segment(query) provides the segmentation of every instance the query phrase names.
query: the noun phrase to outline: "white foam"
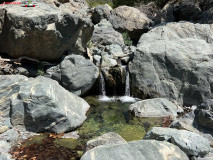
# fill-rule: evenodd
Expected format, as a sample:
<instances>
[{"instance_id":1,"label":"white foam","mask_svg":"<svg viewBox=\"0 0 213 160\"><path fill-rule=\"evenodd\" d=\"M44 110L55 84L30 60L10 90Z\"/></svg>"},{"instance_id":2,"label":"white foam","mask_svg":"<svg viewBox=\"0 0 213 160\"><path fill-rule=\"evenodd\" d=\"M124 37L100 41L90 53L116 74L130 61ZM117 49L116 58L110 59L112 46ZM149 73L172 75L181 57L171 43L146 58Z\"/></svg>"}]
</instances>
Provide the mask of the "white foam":
<instances>
[{"instance_id":1,"label":"white foam","mask_svg":"<svg viewBox=\"0 0 213 160\"><path fill-rule=\"evenodd\" d=\"M105 96L99 96L99 101L104 102L110 102L119 100L120 101L123 103L131 103L132 102L133 103L139 100L140 99L128 96L120 96L122 97L115 96L111 97Z\"/></svg>"},{"instance_id":2,"label":"white foam","mask_svg":"<svg viewBox=\"0 0 213 160\"><path fill-rule=\"evenodd\" d=\"M129 96L123 96L119 98L120 101L124 103L127 102L133 102L133 103L137 101L137 99Z\"/></svg>"}]
</instances>

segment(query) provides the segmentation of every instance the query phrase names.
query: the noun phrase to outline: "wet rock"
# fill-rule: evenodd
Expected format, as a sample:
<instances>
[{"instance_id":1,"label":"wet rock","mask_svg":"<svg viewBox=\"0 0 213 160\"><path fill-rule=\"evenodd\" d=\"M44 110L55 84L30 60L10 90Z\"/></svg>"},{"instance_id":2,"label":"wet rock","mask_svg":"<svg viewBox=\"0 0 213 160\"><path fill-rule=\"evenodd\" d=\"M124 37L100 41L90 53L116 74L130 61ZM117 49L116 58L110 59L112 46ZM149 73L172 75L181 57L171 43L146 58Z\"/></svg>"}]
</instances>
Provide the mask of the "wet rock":
<instances>
[{"instance_id":1,"label":"wet rock","mask_svg":"<svg viewBox=\"0 0 213 160\"><path fill-rule=\"evenodd\" d=\"M29 78L22 76L9 76L0 76L1 83L0 88L1 92L1 96L0 103L1 101L0 109L3 113L5 117L7 116L11 118L11 122L13 126L19 125L26 126L27 130L39 132L50 132L61 133L75 129L79 126L84 122L86 118L85 114L89 108L89 106L84 100L77 96L69 92L62 87L55 81L48 78L41 77L33 78Z\"/></svg>"},{"instance_id":2,"label":"wet rock","mask_svg":"<svg viewBox=\"0 0 213 160\"><path fill-rule=\"evenodd\" d=\"M122 67L113 67L111 68L103 68L101 69L104 76L105 82L105 86L107 95L114 96L122 96L125 92L126 73L126 69Z\"/></svg>"},{"instance_id":3,"label":"wet rock","mask_svg":"<svg viewBox=\"0 0 213 160\"><path fill-rule=\"evenodd\" d=\"M177 112L183 112L183 109L177 106L168 100L164 98L153 98L155 99L151 99L139 101L131 105L130 104L129 110L137 117L170 117L173 119L175 119L177 115Z\"/></svg>"},{"instance_id":4,"label":"wet rock","mask_svg":"<svg viewBox=\"0 0 213 160\"><path fill-rule=\"evenodd\" d=\"M78 16L73 14L69 14L65 13L59 9L47 3L41 2L37 2L37 6L32 9L31 7L26 7L24 8L19 5L5 5L0 9L5 11L4 22L2 25L2 31L0 35L0 53L6 53L11 56L16 58L22 56L26 56L40 60L57 60L62 56L65 51L71 51L80 54L84 53L86 50L86 46L92 35L93 31L93 24L89 18L82 18Z\"/></svg>"},{"instance_id":5,"label":"wet rock","mask_svg":"<svg viewBox=\"0 0 213 160\"><path fill-rule=\"evenodd\" d=\"M66 89L71 92L76 94L77 95L82 95L89 91L94 84L97 79L99 75L99 70L90 60L86 59L82 56L78 55L67 55L61 62L58 66L51 67L46 71L48 75L49 76L53 79L57 81Z\"/></svg>"},{"instance_id":6,"label":"wet rock","mask_svg":"<svg viewBox=\"0 0 213 160\"><path fill-rule=\"evenodd\" d=\"M213 38L213 30L212 25L195 24L187 22L181 22L179 23L168 23L164 25L153 28L151 31L141 36L137 49L134 55L133 61L129 64L129 68L131 76L132 84L131 88L134 96L141 98L158 97L166 97L175 102L176 100L179 104L190 105L196 105L201 103L206 99L213 97L212 91L213 87L213 71L211 65L213 63L212 54L213 46L212 48Z\"/></svg>"},{"instance_id":7,"label":"wet rock","mask_svg":"<svg viewBox=\"0 0 213 160\"><path fill-rule=\"evenodd\" d=\"M97 46L102 45L106 45L117 44L121 46L125 45L124 44L124 41L122 36L123 35L118 32L114 30L110 22L105 19L103 19L99 24L95 25L95 28L93 34L92 39L91 39L93 43Z\"/></svg>"},{"instance_id":8,"label":"wet rock","mask_svg":"<svg viewBox=\"0 0 213 160\"><path fill-rule=\"evenodd\" d=\"M98 146L105 145L117 144L122 143L126 143L126 141L119 135L113 132L109 132L104 134L103 135L91 140L87 142L86 147L86 151L90 150Z\"/></svg>"},{"instance_id":9,"label":"wet rock","mask_svg":"<svg viewBox=\"0 0 213 160\"><path fill-rule=\"evenodd\" d=\"M121 160L125 159L132 160L153 160L157 158L159 160L165 160L169 159L178 160L188 160L188 158L184 152L182 151L176 146L170 143L151 140L142 140L140 141L134 141L127 143L110 145L106 145L93 148L95 149L90 150L83 155L81 159L82 160Z\"/></svg>"},{"instance_id":10,"label":"wet rock","mask_svg":"<svg viewBox=\"0 0 213 160\"><path fill-rule=\"evenodd\" d=\"M170 142L175 145L176 145L182 150L189 156L199 156L203 157L209 153L210 151L210 146L208 141L204 138L195 133L184 130L180 130L168 128L157 127L153 127L144 137L144 139L153 139L162 141L166 141Z\"/></svg>"},{"instance_id":11,"label":"wet rock","mask_svg":"<svg viewBox=\"0 0 213 160\"><path fill-rule=\"evenodd\" d=\"M120 32L128 32L129 35L131 39L137 42L142 34L148 31L151 21L145 14L141 12L137 9L132 7L124 6L120 6L111 11L111 14L109 20L114 28Z\"/></svg>"},{"instance_id":12,"label":"wet rock","mask_svg":"<svg viewBox=\"0 0 213 160\"><path fill-rule=\"evenodd\" d=\"M107 4L103 5L100 5L95 7L92 14L92 17L91 17L94 24L100 23L99 22L103 19L108 19L110 14L110 12L112 9L112 7L111 7Z\"/></svg>"}]
</instances>

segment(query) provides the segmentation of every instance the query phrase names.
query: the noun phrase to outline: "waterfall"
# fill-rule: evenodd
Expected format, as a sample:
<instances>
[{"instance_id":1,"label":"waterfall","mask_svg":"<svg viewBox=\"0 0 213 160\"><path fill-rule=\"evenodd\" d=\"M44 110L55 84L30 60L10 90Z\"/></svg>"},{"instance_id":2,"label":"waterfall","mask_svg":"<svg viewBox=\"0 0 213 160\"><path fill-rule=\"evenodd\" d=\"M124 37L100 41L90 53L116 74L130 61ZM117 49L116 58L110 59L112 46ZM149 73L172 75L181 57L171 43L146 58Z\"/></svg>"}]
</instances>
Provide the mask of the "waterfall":
<instances>
[{"instance_id":1,"label":"waterfall","mask_svg":"<svg viewBox=\"0 0 213 160\"><path fill-rule=\"evenodd\" d=\"M106 96L105 83L104 77L101 71L100 76L100 95L105 96Z\"/></svg>"},{"instance_id":2,"label":"waterfall","mask_svg":"<svg viewBox=\"0 0 213 160\"><path fill-rule=\"evenodd\" d=\"M128 66L126 69L126 76L125 89L125 96L130 96L130 88L129 75Z\"/></svg>"}]
</instances>

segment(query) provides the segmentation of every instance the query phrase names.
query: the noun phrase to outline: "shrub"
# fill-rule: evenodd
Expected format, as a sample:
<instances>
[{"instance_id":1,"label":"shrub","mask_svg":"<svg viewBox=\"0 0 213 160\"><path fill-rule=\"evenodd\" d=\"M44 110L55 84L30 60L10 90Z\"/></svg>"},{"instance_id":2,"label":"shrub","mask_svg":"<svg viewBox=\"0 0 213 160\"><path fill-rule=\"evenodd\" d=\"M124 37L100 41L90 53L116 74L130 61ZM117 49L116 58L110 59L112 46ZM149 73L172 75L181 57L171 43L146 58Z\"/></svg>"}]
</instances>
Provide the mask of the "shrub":
<instances>
[{"instance_id":1,"label":"shrub","mask_svg":"<svg viewBox=\"0 0 213 160\"><path fill-rule=\"evenodd\" d=\"M125 32L121 35L123 36L124 44L127 46L131 46L133 42L132 41L130 38L129 34L126 32Z\"/></svg>"},{"instance_id":2,"label":"shrub","mask_svg":"<svg viewBox=\"0 0 213 160\"><path fill-rule=\"evenodd\" d=\"M99 5L103 5L107 4L111 6L112 8L113 6L112 0L86 0L90 7L93 7L91 8L98 6Z\"/></svg>"},{"instance_id":3,"label":"shrub","mask_svg":"<svg viewBox=\"0 0 213 160\"><path fill-rule=\"evenodd\" d=\"M44 67L42 63L38 63L37 67L38 69L37 70L37 74L35 75L40 76L44 76L45 71L44 73Z\"/></svg>"},{"instance_id":4,"label":"shrub","mask_svg":"<svg viewBox=\"0 0 213 160\"><path fill-rule=\"evenodd\" d=\"M112 0L114 8L115 7L117 7L123 5L131 6L135 6L142 3L145 4L149 3L150 2L155 2L157 6L161 7L161 8L169 1L171 0Z\"/></svg>"}]
</instances>

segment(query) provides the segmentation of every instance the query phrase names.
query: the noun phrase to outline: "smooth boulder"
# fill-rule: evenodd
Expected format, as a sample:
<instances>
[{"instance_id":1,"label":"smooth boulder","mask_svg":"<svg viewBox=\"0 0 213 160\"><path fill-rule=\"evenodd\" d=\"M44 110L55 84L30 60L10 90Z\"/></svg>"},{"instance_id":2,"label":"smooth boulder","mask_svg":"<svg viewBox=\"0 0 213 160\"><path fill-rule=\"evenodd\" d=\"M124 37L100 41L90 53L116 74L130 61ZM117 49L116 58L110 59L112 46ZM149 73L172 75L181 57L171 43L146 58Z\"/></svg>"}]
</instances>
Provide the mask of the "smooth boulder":
<instances>
[{"instance_id":1,"label":"smooth boulder","mask_svg":"<svg viewBox=\"0 0 213 160\"><path fill-rule=\"evenodd\" d=\"M47 3L39 1L36 5L36 7L22 7L21 4L13 5L5 5L0 9L0 25L2 29L0 29L0 53L6 53L10 56L16 58L23 56L26 56L40 60L56 60L60 58L66 51L71 51L79 54L83 54L86 50L86 46L92 35L94 27L90 19L88 18L82 18L74 14L70 14L64 12L58 8ZM5 9L5 14L3 15L1 14Z\"/></svg>"},{"instance_id":2,"label":"smooth boulder","mask_svg":"<svg viewBox=\"0 0 213 160\"><path fill-rule=\"evenodd\" d=\"M135 103L130 105L129 110L137 117L170 117L173 119L175 119L177 115L177 112L181 112L183 111L182 108L179 107L174 104L168 100L164 98L153 98L155 99L150 99L139 101Z\"/></svg>"},{"instance_id":3,"label":"smooth boulder","mask_svg":"<svg viewBox=\"0 0 213 160\"><path fill-rule=\"evenodd\" d=\"M29 79L23 76L9 76L0 76L0 81L2 82L0 85L0 105L0 110L3 111L4 117L10 117L13 126L20 125L24 126L28 130L38 132L46 132L63 133L74 129L80 126L86 119L86 113L90 106L89 107L88 103L81 98L73 94L66 90L62 87L55 81L45 77L29 78Z\"/></svg>"},{"instance_id":4,"label":"smooth boulder","mask_svg":"<svg viewBox=\"0 0 213 160\"><path fill-rule=\"evenodd\" d=\"M97 147L85 153L81 158L81 160L127 160L125 159L132 160L155 160L156 158L159 160L188 160L188 159L187 155L176 146L172 144L167 142L163 142L152 140L141 140L139 141L133 141L128 143L109 145L105 145Z\"/></svg>"},{"instance_id":5,"label":"smooth boulder","mask_svg":"<svg viewBox=\"0 0 213 160\"><path fill-rule=\"evenodd\" d=\"M90 60L83 57L84 56L76 55L70 55L65 57L59 65L52 67L51 67L47 70L48 76L57 81L65 88L69 91L74 93L77 95L82 95L89 91L96 81L99 75L99 70Z\"/></svg>"},{"instance_id":6,"label":"smooth boulder","mask_svg":"<svg viewBox=\"0 0 213 160\"><path fill-rule=\"evenodd\" d=\"M139 40L140 36L144 33L148 31L152 21L143 13L141 12L137 9L133 7L125 6L119 6L111 11L111 13L109 17L109 21L110 21L114 29L118 30L120 32L127 32L132 40L137 41Z\"/></svg>"},{"instance_id":7,"label":"smooth boulder","mask_svg":"<svg viewBox=\"0 0 213 160\"><path fill-rule=\"evenodd\" d=\"M166 97L181 104L188 105L196 105L201 103L205 100L213 97L212 91L213 89L213 70L212 66L213 60L213 26L208 24L195 24L187 22L180 22L178 23L168 23L154 28L147 33L142 35L136 49L133 60L129 66L132 81L131 86L133 95L140 98L149 97Z\"/></svg>"},{"instance_id":8,"label":"smooth boulder","mask_svg":"<svg viewBox=\"0 0 213 160\"><path fill-rule=\"evenodd\" d=\"M210 152L211 149L209 143L206 139L199 135L195 133L184 130L179 130L170 128L154 127L144 136L143 140L144 139L153 139L161 141L166 141L170 142L175 145L176 145L182 150L189 156L200 156L202 157L206 155Z\"/></svg>"}]
</instances>

